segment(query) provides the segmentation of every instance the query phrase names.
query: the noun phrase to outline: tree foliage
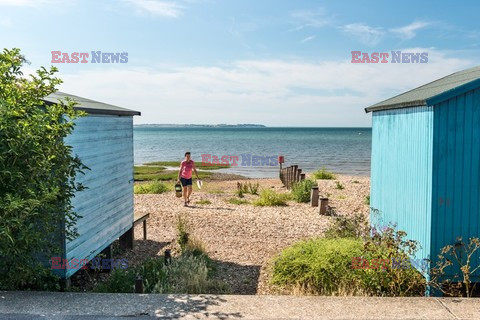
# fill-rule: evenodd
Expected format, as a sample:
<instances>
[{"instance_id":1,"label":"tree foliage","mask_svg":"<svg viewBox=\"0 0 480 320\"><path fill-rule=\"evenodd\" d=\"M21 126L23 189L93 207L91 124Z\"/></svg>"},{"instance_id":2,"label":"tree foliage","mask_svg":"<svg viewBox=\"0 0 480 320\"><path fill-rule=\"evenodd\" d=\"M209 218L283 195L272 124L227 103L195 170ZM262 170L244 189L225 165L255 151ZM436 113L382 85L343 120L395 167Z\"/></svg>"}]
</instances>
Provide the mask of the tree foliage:
<instances>
[{"instance_id":1,"label":"tree foliage","mask_svg":"<svg viewBox=\"0 0 480 320\"><path fill-rule=\"evenodd\" d=\"M48 70L42 67L29 77L24 77L21 69L27 62L18 49L5 49L0 55L0 289L51 289L52 275L48 267L43 265L52 255L60 256L63 239L72 239L76 236L75 223L78 217L72 206L71 200L75 192L83 190L83 186L75 181L76 175L86 169L78 158L72 155L71 147L65 144L64 138L73 132L74 125L73 120L83 114L74 109L75 102L71 100L62 101L57 104L47 104L41 99L57 91L57 87L62 81L54 75L58 71L54 66Z\"/></svg>"}]
</instances>

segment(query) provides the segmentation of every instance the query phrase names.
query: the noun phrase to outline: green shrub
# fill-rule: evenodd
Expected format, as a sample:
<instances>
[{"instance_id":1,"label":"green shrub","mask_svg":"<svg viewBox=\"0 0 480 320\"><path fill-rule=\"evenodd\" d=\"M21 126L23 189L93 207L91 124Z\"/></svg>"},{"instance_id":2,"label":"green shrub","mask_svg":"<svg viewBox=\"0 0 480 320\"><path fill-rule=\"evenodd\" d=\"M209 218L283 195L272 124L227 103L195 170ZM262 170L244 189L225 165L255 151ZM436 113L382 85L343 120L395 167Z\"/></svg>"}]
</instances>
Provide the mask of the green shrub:
<instances>
[{"instance_id":1,"label":"green shrub","mask_svg":"<svg viewBox=\"0 0 480 320\"><path fill-rule=\"evenodd\" d=\"M281 194L269 189L266 189L261 191L259 199L255 200L253 204L256 206L286 206L289 199L289 195L287 194Z\"/></svg>"},{"instance_id":2,"label":"green shrub","mask_svg":"<svg viewBox=\"0 0 480 320\"><path fill-rule=\"evenodd\" d=\"M335 188L339 190L343 190L344 188L343 184L341 182L337 181L335 182L336 184Z\"/></svg>"},{"instance_id":3,"label":"green shrub","mask_svg":"<svg viewBox=\"0 0 480 320\"><path fill-rule=\"evenodd\" d=\"M334 174L326 169L327 168L323 167L322 168L313 173L313 174L316 179L327 180L332 180L336 178Z\"/></svg>"},{"instance_id":4,"label":"green shrub","mask_svg":"<svg viewBox=\"0 0 480 320\"><path fill-rule=\"evenodd\" d=\"M395 232L387 232L390 234L376 237L366 241L356 238L332 238L316 239L299 242L284 250L274 262L272 283L287 289L310 294L329 295L357 295L380 296L423 296L425 289L425 280L419 271L413 268L404 269L400 268L392 268L392 258L405 262L409 257L409 250L404 251L403 234L395 234ZM354 260L362 262L354 265Z\"/></svg>"},{"instance_id":5,"label":"green shrub","mask_svg":"<svg viewBox=\"0 0 480 320\"><path fill-rule=\"evenodd\" d=\"M249 202L248 200L235 198L231 198L227 200L228 203L237 205L248 204Z\"/></svg>"},{"instance_id":6,"label":"green shrub","mask_svg":"<svg viewBox=\"0 0 480 320\"><path fill-rule=\"evenodd\" d=\"M74 131L75 120L86 113L74 109L75 102L67 98L53 104L47 104L41 99L56 92L62 80L56 77L57 67L40 68L27 77L23 76L23 66L27 61L17 48L11 50L5 49L0 53L0 290L58 290L58 277L54 276L51 269L40 261L47 262L50 258L61 256L61 244L60 237L71 240L77 237L76 222L79 217L72 204L72 197L84 188L77 178L87 169L72 151L65 138Z\"/></svg>"},{"instance_id":7,"label":"green shrub","mask_svg":"<svg viewBox=\"0 0 480 320\"><path fill-rule=\"evenodd\" d=\"M153 183L139 184L134 186L134 193L137 194L160 194L166 192L170 190L164 183L158 182L151 182Z\"/></svg>"},{"instance_id":8,"label":"green shrub","mask_svg":"<svg viewBox=\"0 0 480 320\"><path fill-rule=\"evenodd\" d=\"M361 274L362 286L364 287L367 294L377 296L423 296L426 288L426 281L422 274L412 266L405 268L392 267L393 262L392 259L399 261L409 261L410 257L413 257L418 250L418 242L406 239L406 233L400 230L396 231L396 225L383 227L381 231L373 227L371 231L372 236L364 242L364 256L371 261L373 259L390 261L389 265L383 272L373 269L363 269ZM427 270L420 270L424 272Z\"/></svg>"},{"instance_id":9,"label":"green shrub","mask_svg":"<svg viewBox=\"0 0 480 320\"><path fill-rule=\"evenodd\" d=\"M375 227L370 229L361 215L350 217L341 217L337 218L326 233L327 238L301 241L284 250L274 261L272 283L287 289L303 293L329 295L359 295L382 296L424 296L426 285L425 279L419 271L411 266L407 268L401 268L394 264L393 258L399 261L407 261L414 256L418 249L418 245L415 241L407 240L405 232L396 230L395 226L386 226L380 230Z\"/></svg>"},{"instance_id":10,"label":"green shrub","mask_svg":"<svg viewBox=\"0 0 480 320\"><path fill-rule=\"evenodd\" d=\"M307 179L301 181L294 184L292 188L292 198L297 202L302 203L306 203L310 201L311 191L312 187L317 185L315 181Z\"/></svg>"},{"instance_id":11,"label":"green shrub","mask_svg":"<svg viewBox=\"0 0 480 320\"><path fill-rule=\"evenodd\" d=\"M358 285L359 280L355 270L351 268L352 257L358 257L362 256L363 244L361 240L355 239L312 239L314 240L301 241L286 249L274 260L272 282L274 284L311 293L323 295L333 295L354 294L359 290Z\"/></svg>"},{"instance_id":12,"label":"green shrub","mask_svg":"<svg viewBox=\"0 0 480 320\"><path fill-rule=\"evenodd\" d=\"M136 273L134 269L114 269L111 273L107 281L98 284L94 289L95 292L100 292L105 293L109 292L114 293L130 293L134 292L135 281L136 277Z\"/></svg>"}]
</instances>

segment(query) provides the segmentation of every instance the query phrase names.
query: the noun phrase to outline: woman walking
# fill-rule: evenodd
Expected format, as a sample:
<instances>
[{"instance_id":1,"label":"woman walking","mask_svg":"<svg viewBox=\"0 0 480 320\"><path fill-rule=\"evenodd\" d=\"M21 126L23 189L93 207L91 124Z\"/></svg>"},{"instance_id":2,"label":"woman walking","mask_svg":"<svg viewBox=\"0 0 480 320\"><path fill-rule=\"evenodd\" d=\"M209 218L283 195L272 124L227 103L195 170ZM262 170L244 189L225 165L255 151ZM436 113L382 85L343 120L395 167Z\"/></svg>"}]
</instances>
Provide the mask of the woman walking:
<instances>
[{"instance_id":1,"label":"woman walking","mask_svg":"<svg viewBox=\"0 0 480 320\"><path fill-rule=\"evenodd\" d=\"M177 182L181 182L183 189L184 206L188 206L190 202L190 196L192 193L192 171L194 172L198 180L199 178L193 159L192 161L190 152L185 152L185 159L180 163L180 167Z\"/></svg>"}]
</instances>

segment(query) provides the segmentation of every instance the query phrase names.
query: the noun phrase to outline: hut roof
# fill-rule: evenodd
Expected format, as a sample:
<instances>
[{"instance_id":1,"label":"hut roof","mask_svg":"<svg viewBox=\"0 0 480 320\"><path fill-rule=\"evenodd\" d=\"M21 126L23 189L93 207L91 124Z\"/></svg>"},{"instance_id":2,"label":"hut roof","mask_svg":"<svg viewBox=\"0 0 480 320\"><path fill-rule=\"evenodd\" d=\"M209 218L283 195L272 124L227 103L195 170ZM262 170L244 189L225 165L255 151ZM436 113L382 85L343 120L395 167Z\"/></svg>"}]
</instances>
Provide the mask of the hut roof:
<instances>
[{"instance_id":1,"label":"hut roof","mask_svg":"<svg viewBox=\"0 0 480 320\"><path fill-rule=\"evenodd\" d=\"M479 66L457 72L421 86L370 106L364 109L366 112L409 107L431 105L459 94L463 93L476 87L480 87L480 66Z\"/></svg>"},{"instance_id":2,"label":"hut roof","mask_svg":"<svg viewBox=\"0 0 480 320\"><path fill-rule=\"evenodd\" d=\"M141 115L140 111L136 111L112 105L69 94L63 92L57 91L57 92L48 96L43 99L45 102L55 104L61 99L68 97L76 101L75 109L84 111L90 114L96 114L113 115L126 116Z\"/></svg>"}]
</instances>

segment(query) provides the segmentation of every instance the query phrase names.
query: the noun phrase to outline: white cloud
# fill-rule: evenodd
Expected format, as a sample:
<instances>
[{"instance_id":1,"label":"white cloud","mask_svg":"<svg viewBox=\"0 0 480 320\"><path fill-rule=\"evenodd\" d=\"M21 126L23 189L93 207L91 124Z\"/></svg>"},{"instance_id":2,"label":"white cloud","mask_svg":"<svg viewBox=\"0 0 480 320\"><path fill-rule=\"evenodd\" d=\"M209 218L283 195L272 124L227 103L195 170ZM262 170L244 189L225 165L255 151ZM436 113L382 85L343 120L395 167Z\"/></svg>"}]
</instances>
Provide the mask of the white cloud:
<instances>
[{"instance_id":1,"label":"white cloud","mask_svg":"<svg viewBox=\"0 0 480 320\"><path fill-rule=\"evenodd\" d=\"M316 35L310 35L312 36L308 36L301 40L300 43L304 43L315 39L316 37Z\"/></svg>"},{"instance_id":2,"label":"white cloud","mask_svg":"<svg viewBox=\"0 0 480 320\"><path fill-rule=\"evenodd\" d=\"M310 62L277 60L243 60L220 66L194 66L157 69L152 68L144 69L122 66L111 70L107 64L99 70L60 75L64 82L61 89L66 92L142 111L142 116L134 118L137 123L263 123L268 125L311 126L370 126L370 115L365 114L363 108L382 100L472 65L471 61L447 57L444 53L428 48L406 48L401 50L407 52L429 52L429 62L425 64L352 64L349 57L343 61Z\"/></svg>"},{"instance_id":3,"label":"white cloud","mask_svg":"<svg viewBox=\"0 0 480 320\"><path fill-rule=\"evenodd\" d=\"M341 30L357 39L362 43L368 45L376 45L381 39L385 33L381 28L372 27L367 25L363 23L354 23L352 24L348 24L341 27Z\"/></svg>"},{"instance_id":4,"label":"white cloud","mask_svg":"<svg viewBox=\"0 0 480 320\"><path fill-rule=\"evenodd\" d=\"M405 39L411 39L415 37L416 35L416 31L429 26L431 25L431 23L423 21L416 21L414 22L413 22L408 25L402 27L390 29L390 31L396 34L402 38Z\"/></svg>"},{"instance_id":5,"label":"white cloud","mask_svg":"<svg viewBox=\"0 0 480 320\"><path fill-rule=\"evenodd\" d=\"M147 12L154 15L173 18L176 18L182 15L185 7L175 2L170 1L154 0L123 0L127 3L136 8L140 12Z\"/></svg>"}]
</instances>

